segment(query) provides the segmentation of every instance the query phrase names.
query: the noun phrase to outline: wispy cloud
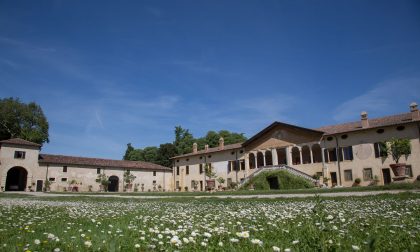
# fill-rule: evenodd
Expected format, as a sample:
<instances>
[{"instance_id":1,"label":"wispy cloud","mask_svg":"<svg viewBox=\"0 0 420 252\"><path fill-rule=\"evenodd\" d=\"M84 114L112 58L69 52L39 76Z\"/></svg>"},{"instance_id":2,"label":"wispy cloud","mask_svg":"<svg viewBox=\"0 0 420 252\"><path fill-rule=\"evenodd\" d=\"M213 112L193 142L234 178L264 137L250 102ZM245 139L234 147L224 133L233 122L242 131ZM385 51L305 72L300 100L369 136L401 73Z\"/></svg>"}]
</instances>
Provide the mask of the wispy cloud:
<instances>
[{"instance_id":1,"label":"wispy cloud","mask_svg":"<svg viewBox=\"0 0 420 252\"><path fill-rule=\"evenodd\" d=\"M403 79L395 79L386 81L379 83L365 93L351 99L340 104L334 112L334 120L339 121L354 120L359 115L361 111L368 111L368 113L379 114L384 114L395 113L405 106L408 112L408 106L411 102L420 100L420 78L407 78Z\"/></svg>"}]
</instances>

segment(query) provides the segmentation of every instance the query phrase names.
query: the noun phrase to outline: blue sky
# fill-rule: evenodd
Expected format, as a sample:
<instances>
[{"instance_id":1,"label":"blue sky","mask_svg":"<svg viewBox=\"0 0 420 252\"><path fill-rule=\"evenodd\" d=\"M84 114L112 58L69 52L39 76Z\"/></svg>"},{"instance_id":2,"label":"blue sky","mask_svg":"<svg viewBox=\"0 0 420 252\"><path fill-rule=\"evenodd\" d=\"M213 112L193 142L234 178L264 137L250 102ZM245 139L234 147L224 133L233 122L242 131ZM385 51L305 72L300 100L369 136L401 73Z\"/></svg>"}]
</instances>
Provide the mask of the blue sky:
<instances>
[{"instance_id":1,"label":"blue sky","mask_svg":"<svg viewBox=\"0 0 420 252\"><path fill-rule=\"evenodd\" d=\"M18 97L25 102L34 101L41 105L50 123L50 143L43 146L43 152L48 153L121 159L128 142L137 147L153 146L172 141L174 126L181 125L198 137L210 130L226 129L244 133L249 137L276 120L311 128L359 119L360 111L365 110L373 117L409 111L407 106L413 101L420 103L420 1L414 1L218 1L11 1L0 0L0 97Z\"/></svg>"}]
</instances>

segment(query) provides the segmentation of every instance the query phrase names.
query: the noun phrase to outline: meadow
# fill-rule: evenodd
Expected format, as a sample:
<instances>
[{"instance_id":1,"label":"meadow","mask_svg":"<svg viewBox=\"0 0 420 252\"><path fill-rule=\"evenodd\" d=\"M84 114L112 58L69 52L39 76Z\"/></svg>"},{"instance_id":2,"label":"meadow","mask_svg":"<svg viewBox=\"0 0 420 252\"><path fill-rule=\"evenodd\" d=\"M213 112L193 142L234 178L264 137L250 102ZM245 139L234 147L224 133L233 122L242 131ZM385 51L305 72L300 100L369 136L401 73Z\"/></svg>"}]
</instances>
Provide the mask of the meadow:
<instances>
[{"instance_id":1,"label":"meadow","mask_svg":"<svg viewBox=\"0 0 420 252\"><path fill-rule=\"evenodd\" d=\"M420 195L416 193L405 193L393 195L329 198L316 197L300 199L194 199L189 197L164 199L132 199L73 197L54 197L42 198L0 193L0 251L7 251L246 251L420 251Z\"/></svg>"}]
</instances>

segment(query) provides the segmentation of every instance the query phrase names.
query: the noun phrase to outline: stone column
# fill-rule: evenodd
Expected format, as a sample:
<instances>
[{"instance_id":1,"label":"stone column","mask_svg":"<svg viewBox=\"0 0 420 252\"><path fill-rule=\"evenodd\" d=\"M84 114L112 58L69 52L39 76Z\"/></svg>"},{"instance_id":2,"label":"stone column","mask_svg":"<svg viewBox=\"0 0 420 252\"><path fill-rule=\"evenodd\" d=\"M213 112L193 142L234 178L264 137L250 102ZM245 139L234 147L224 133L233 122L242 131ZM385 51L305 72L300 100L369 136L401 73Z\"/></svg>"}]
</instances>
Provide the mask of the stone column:
<instances>
[{"instance_id":1,"label":"stone column","mask_svg":"<svg viewBox=\"0 0 420 252\"><path fill-rule=\"evenodd\" d=\"M286 149L286 162L287 164L285 165L291 166L292 164L292 159L291 150L291 146L287 146Z\"/></svg>"},{"instance_id":2,"label":"stone column","mask_svg":"<svg viewBox=\"0 0 420 252\"><path fill-rule=\"evenodd\" d=\"M302 148L300 147L298 147L300 156L300 164L303 164Z\"/></svg>"},{"instance_id":3,"label":"stone column","mask_svg":"<svg viewBox=\"0 0 420 252\"><path fill-rule=\"evenodd\" d=\"M272 154L272 161L273 165L278 165L278 158L277 151L275 148L271 150Z\"/></svg>"},{"instance_id":4,"label":"stone column","mask_svg":"<svg viewBox=\"0 0 420 252\"><path fill-rule=\"evenodd\" d=\"M314 162L312 148L312 146L309 147L310 153L310 161L312 165Z\"/></svg>"},{"instance_id":5,"label":"stone column","mask_svg":"<svg viewBox=\"0 0 420 252\"><path fill-rule=\"evenodd\" d=\"M255 167L253 168L258 168L258 161L257 163L258 159L257 156L258 152L256 152L255 154L254 152L255 163Z\"/></svg>"},{"instance_id":6,"label":"stone column","mask_svg":"<svg viewBox=\"0 0 420 252\"><path fill-rule=\"evenodd\" d=\"M266 151L262 152L263 156L263 166L266 166L266 161L265 152Z\"/></svg>"}]
</instances>

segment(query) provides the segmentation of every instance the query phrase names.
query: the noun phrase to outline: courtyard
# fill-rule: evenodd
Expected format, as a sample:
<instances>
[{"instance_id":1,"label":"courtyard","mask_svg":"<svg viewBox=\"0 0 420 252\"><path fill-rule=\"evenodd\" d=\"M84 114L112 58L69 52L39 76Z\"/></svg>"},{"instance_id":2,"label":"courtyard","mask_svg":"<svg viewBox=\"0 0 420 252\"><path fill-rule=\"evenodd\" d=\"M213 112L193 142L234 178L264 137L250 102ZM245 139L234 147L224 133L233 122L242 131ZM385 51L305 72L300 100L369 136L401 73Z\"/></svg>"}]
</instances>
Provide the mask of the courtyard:
<instances>
[{"instance_id":1,"label":"courtyard","mask_svg":"<svg viewBox=\"0 0 420 252\"><path fill-rule=\"evenodd\" d=\"M420 194L413 192L400 193L361 196L333 197L325 197L316 195L306 198L290 198L268 199L249 198L245 199L176 197L150 199L107 197L87 197L76 194L65 197L50 195L43 197L5 193L0 194L0 250L5 251L244 251L420 251Z\"/></svg>"}]
</instances>

